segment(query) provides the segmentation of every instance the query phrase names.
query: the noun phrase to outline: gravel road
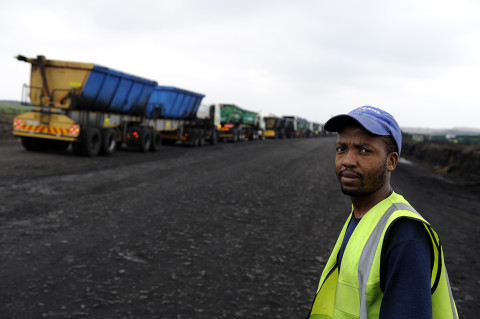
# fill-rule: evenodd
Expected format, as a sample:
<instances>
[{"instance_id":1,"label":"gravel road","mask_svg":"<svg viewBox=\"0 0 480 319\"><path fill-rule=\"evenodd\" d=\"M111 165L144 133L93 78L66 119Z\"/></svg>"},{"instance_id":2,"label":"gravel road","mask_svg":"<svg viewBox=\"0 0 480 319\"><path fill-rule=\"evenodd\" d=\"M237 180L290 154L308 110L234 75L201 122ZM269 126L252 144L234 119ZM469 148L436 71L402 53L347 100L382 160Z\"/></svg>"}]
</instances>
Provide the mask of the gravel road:
<instances>
[{"instance_id":1,"label":"gravel road","mask_svg":"<svg viewBox=\"0 0 480 319\"><path fill-rule=\"evenodd\" d=\"M74 156L71 152L57 153L35 153L25 151L18 141L1 141L0 147L0 312L3 318L304 318L308 312L322 268L350 209L349 199L341 194L333 171L334 137L314 139L274 140L234 144L226 143L198 148L165 145L156 153L141 154L125 150L108 157L87 158ZM467 188L434 176L417 166L402 162L394 173L392 183L395 190L406 197L422 215L432 223L443 241L447 267L461 318L475 318L480 311L479 247L474 243L480 238L479 190Z\"/></svg>"}]
</instances>

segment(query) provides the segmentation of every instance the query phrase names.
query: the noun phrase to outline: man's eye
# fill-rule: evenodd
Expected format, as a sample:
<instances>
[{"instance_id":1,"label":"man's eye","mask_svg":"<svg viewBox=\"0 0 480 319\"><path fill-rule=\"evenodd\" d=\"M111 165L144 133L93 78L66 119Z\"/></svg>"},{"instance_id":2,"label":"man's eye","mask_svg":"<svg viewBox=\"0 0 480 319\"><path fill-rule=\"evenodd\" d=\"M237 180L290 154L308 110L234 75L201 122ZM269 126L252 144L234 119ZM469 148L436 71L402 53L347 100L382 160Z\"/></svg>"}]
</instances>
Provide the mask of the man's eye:
<instances>
[{"instance_id":1,"label":"man's eye","mask_svg":"<svg viewBox=\"0 0 480 319\"><path fill-rule=\"evenodd\" d=\"M370 151L370 150L363 148L359 151L362 153L369 153Z\"/></svg>"},{"instance_id":2,"label":"man's eye","mask_svg":"<svg viewBox=\"0 0 480 319\"><path fill-rule=\"evenodd\" d=\"M345 150L345 148L343 147L337 147L336 150L337 152L341 152Z\"/></svg>"}]
</instances>

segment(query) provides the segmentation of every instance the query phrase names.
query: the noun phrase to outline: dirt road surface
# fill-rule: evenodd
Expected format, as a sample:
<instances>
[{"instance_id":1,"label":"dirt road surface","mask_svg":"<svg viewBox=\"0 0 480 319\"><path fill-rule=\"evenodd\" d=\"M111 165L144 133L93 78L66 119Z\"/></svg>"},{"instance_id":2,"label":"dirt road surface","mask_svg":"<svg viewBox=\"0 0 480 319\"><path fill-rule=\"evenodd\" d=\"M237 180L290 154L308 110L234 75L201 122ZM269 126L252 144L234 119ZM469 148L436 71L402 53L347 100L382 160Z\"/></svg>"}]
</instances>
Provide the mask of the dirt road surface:
<instances>
[{"instance_id":1,"label":"dirt road surface","mask_svg":"<svg viewBox=\"0 0 480 319\"><path fill-rule=\"evenodd\" d=\"M0 147L0 312L3 318L303 318L307 315L321 271L350 209L349 199L341 194L333 170L334 137L314 139L276 140L201 147L162 147L158 153L141 154L129 151L119 152L110 157L83 158L67 153L34 153L25 151L18 141L1 141ZM443 242L450 279L461 318L475 318L480 312L479 285L479 190L468 188L437 178L418 166L401 163L394 174L392 184L437 230Z\"/></svg>"}]
</instances>

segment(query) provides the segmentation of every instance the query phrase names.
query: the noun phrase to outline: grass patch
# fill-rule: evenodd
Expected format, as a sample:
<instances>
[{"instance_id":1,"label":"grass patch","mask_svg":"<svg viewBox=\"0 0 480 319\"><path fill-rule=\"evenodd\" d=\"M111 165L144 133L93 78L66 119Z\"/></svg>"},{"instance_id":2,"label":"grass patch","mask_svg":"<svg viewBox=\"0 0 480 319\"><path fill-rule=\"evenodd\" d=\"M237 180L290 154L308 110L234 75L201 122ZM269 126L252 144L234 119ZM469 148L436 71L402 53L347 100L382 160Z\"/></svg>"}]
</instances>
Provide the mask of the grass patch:
<instances>
[{"instance_id":1,"label":"grass patch","mask_svg":"<svg viewBox=\"0 0 480 319\"><path fill-rule=\"evenodd\" d=\"M31 110L31 107L23 105L19 102L15 101L0 101L0 140L8 139L13 138L11 134L13 120L15 116Z\"/></svg>"},{"instance_id":2,"label":"grass patch","mask_svg":"<svg viewBox=\"0 0 480 319\"><path fill-rule=\"evenodd\" d=\"M11 103L13 102L8 103L1 101L0 102L0 113L7 114L20 114L31 110L31 106L26 106L19 103Z\"/></svg>"}]
</instances>

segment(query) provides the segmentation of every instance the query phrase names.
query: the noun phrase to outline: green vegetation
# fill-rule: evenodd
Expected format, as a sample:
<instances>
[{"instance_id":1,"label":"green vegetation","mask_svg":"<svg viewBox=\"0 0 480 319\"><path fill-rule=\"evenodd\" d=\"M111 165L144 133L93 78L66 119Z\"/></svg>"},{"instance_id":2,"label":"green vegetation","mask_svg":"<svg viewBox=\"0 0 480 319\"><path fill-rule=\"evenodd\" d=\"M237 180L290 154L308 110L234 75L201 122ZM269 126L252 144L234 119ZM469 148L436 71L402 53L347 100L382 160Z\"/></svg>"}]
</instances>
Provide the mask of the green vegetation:
<instances>
[{"instance_id":1,"label":"green vegetation","mask_svg":"<svg viewBox=\"0 0 480 319\"><path fill-rule=\"evenodd\" d=\"M17 115L31 110L31 107L24 105L17 101L10 101L0 100L0 140L9 139L13 138L13 135L11 133L12 125L14 117Z\"/></svg>"},{"instance_id":2,"label":"green vegetation","mask_svg":"<svg viewBox=\"0 0 480 319\"><path fill-rule=\"evenodd\" d=\"M465 146L472 145L480 145L480 134L469 133L467 134L451 134L437 135L415 134L403 134L403 140L406 141L416 143L425 143L447 145L461 145Z\"/></svg>"},{"instance_id":3,"label":"green vegetation","mask_svg":"<svg viewBox=\"0 0 480 319\"><path fill-rule=\"evenodd\" d=\"M0 113L7 114L20 114L29 111L31 108L29 106L23 105L19 102L15 101L4 101L0 100Z\"/></svg>"}]
</instances>

